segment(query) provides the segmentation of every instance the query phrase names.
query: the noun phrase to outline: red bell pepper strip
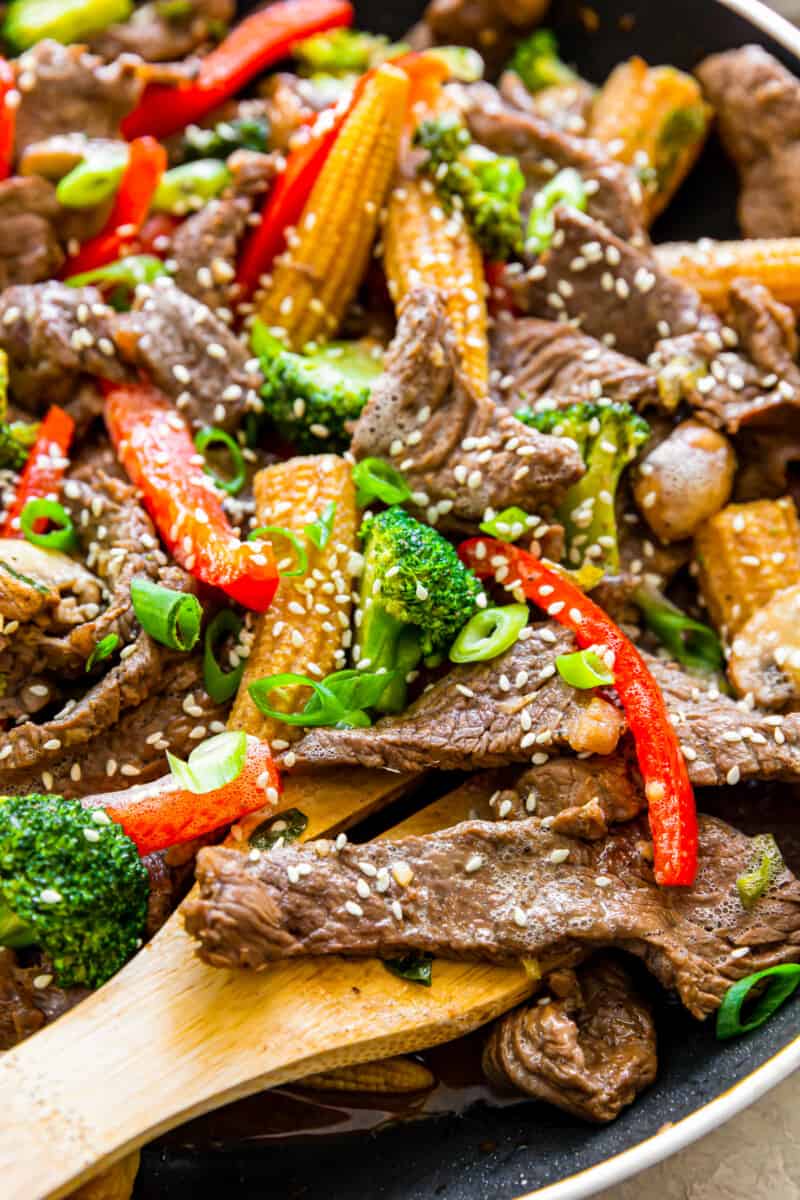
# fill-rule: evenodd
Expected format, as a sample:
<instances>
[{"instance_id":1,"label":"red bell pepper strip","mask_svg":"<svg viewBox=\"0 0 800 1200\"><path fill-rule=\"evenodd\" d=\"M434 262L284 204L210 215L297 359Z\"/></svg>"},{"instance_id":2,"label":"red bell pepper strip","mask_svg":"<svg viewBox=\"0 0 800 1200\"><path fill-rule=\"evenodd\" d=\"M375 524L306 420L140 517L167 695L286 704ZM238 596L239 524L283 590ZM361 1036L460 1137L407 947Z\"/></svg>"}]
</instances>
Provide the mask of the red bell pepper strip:
<instances>
[{"instance_id":1,"label":"red bell pepper strip","mask_svg":"<svg viewBox=\"0 0 800 1200\"><path fill-rule=\"evenodd\" d=\"M60 486L68 461L68 454L75 428L73 419L60 407L52 406L42 422L36 439L21 474L14 500L0 532L3 537L21 537L20 516L29 500L47 498L57 499ZM46 519L42 518L35 525L36 532L43 531L47 525Z\"/></svg>"},{"instance_id":2,"label":"red bell pepper strip","mask_svg":"<svg viewBox=\"0 0 800 1200\"><path fill-rule=\"evenodd\" d=\"M267 742L248 736L246 761L238 776L223 787L199 794L183 789L171 774L148 784L140 784L114 793L87 797L82 800L84 807L104 809L108 816L120 825L135 844L142 856L195 839L236 821L248 813L268 806L277 809L281 786L279 774Z\"/></svg>"},{"instance_id":3,"label":"red bell pepper strip","mask_svg":"<svg viewBox=\"0 0 800 1200\"><path fill-rule=\"evenodd\" d=\"M119 459L134 485L142 491L144 503L174 559L194 576L209 585L216 587L243 605L261 613L269 607L280 580L270 547L260 542L241 542L232 530L218 496L201 466L196 465L196 450L187 427L168 400L149 384L118 386L106 385L105 421Z\"/></svg>"},{"instance_id":4,"label":"red bell pepper strip","mask_svg":"<svg viewBox=\"0 0 800 1200\"><path fill-rule=\"evenodd\" d=\"M125 257L135 245L136 237L146 220L154 194L167 165L167 156L164 147L150 137L142 137L130 143L128 163L122 176L113 207L105 227L101 232L83 244L80 250L62 266L60 276L65 278L88 271Z\"/></svg>"},{"instance_id":5,"label":"red bell pepper strip","mask_svg":"<svg viewBox=\"0 0 800 1200\"><path fill-rule=\"evenodd\" d=\"M459 546L460 558L482 578L494 577L497 568L507 567L501 583L512 589L518 580L526 597L574 633L580 648L601 647L614 653L614 684L636 744L637 758L644 782L654 846L654 874L659 885L692 885L697 871L698 830L694 796L686 766L660 690L636 648L602 609L557 571L517 547L486 538L474 538Z\"/></svg>"},{"instance_id":6,"label":"red bell pepper strip","mask_svg":"<svg viewBox=\"0 0 800 1200\"><path fill-rule=\"evenodd\" d=\"M16 128L16 110L19 103L19 93L16 88L16 81L14 71L10 63L4 58L0 57L0 181L11 176L14 157L14 148Z\"/></svg>"},{"instance_id":7,"label":"red bell pepper strip","mask_svg":"<svg viewBox=\"0 0 800 1200\"><path fill-rule=\"evenodd\" d=\"M520 311L516 304L505 280L504 273L506 264L502 262L484 260L484 272L487 284L487 307L492 318L504 313L519 315Z\"/></svg>"},{"instance_id":8,"label":"red bell pepper strip","mask_svg":"<svg viewBox=\"0 0 800 1200\"><path fill-rule=\"evenodd\" d=\"M147 88L139 104L122 123L123 133L128 140L147 134L163 138L197 121L236 93L254 77L274 63L287 56L293 44L319 32L351 24L354 10L348 0L279 0L241 21L220 44L203 59L195 79L177 87L153 85Z\"/></svg>"}]
</instances>

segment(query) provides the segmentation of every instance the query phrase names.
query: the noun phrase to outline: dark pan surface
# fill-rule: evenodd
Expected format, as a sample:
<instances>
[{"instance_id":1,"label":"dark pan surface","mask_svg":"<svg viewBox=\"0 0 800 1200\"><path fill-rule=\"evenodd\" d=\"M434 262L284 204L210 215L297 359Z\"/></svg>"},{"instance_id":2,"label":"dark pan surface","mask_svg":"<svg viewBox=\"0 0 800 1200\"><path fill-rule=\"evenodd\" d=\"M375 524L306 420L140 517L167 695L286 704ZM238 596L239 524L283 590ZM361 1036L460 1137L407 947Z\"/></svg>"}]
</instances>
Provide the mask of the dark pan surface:
<instances>
[{"instance_id":1,"label":"dark pan surface","mask_svg":"<svg viewBox=\"0 0 800 1200\"><path fill-rule=\"evenodd\" d=\"M303 1200L506 1200L572 1176L640 1143L729 1090L799 1036L800 1001L789 1005L754 1036L725 1044L716 1041L712 1027L696 1024L673 1000L654 992L659 1033L659 1077L657 1083L611 1126L595 1129L540 1104L521 1103L499 1108L478 1102L459 1115L405 1121L372 1133L318 1136L286 1142L260 1139L241 1107L231 1106L213 1124L211 1117L190 1125L145 1149L135 1200L198 1200L207 1196ZM601 24L595 34L585 32L575 0L554 0L552 23L559 35L564 57L577 63L585 76L599 83L615 63L636 51L651 63L668 62L689 70L706 54L757 40L799 73L800 65L785 49L715 0L595 0ZM653 234L656 239L736 236L734 173L714 143ZM416 0L362 0L357 6L362 27L399 36L415 19L423 6ZM796 824L798 794L765 799L762 788L741 794L741 804L768 828L780 814ZM716 806L710 797L700 804L709 811Z\"/></svg>"}]
</instances>

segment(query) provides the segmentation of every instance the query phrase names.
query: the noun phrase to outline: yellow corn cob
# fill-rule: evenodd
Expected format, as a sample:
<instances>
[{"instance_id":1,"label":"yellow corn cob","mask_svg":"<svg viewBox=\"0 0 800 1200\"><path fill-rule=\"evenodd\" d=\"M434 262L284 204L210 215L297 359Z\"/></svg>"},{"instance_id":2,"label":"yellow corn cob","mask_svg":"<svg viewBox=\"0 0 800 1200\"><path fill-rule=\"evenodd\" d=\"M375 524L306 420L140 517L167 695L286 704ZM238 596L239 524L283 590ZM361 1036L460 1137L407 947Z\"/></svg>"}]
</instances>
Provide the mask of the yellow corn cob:
<instances>
[{"instance_id":1,"label":"yellow corn cob","mask_svg":"<svg viewBox=\"0 0 800 1200\"><path fill-rule=\"evenodd\" d=\"M261 677L290 671L319 679L344 664L337 661L344 632L349 629L351 581L347 561L355 546L356 516L355 494L350 465L337 455L299 457L266 468L255 477L254 487L258 525L277 525L301 535L304 527L315 520L330 501L336 502L332 532L326 546L320 551L307 538L308 570L303 576L282 578L271 607L257 620L255 636L229 720L229 728L244 731L266 740L294 741L303 731L261 714L248 694L248 685ZM272 706L290 711L297 703L297 688L286 688L272 696ZM273 548L279 564L287 556L286 571L294 568L294 553L285 539L275 539Z\"/></svg>"},{"instance_id":2,"label":"yellow corn cob","mask_svg":"<svg viewBox=\"0 0 800 1200\"><path fill-rule=\"evenodd\" d=\"M650 68L640 57L635 57L615 68L596 97L589 126L590 135L606 143L615 158L642 170L647 218L651 221L663 210L697 158L706 137L712 111L703 99L699 84L690 76L670 66Z\"/></svg>"},{"instance_id":3,"label":"yellow corn cob","mask_svg":"<svg viewBox=\"0 0 800 1200\"><path fill-rule=\"evenodd\" d=\"M719 312L726 311L729 286L735 278L746 277L765 285L776 298L796 310L800 310L800 238L777 238L718 242L705 239L697 243L666 243L656 247L656 255L661 266L670 273L696 289L706 303Z\"/></svg>"},{"instance_id":4,"label":"yellow corn cob","mask_svg":"<svg viewBox=\"0 0 800 1200\"><path fill-rule=\"evenodd\" d=\"M429 180L403 182L395 187L389 199L384 238L384 261L390 294L397 305L417 285L435 286L443 293L460 352L463 369L477 391L485 395L488 389L488 347L485 284L481 253L460 215L445 213Z\"/></svg>"},{"instance_id":5,"label":"yellow corn cob","mask_svg":"<svg viewBox=\"0 0 800 1200\"><path fill-rule=\"evenodd\" d=\"M800 525L793 499L785 497L775 501L765 500L727 506L701 526L695 537L695 551L701 592L716 627L728 640L778 591L800 582Z\"/></svg>"},{"instance_id":6,"label":"yellow corn cob","mask_svg":"<svg viewBox=\"0 0 800 1200\"><path fill-rule=\"evenodd\" d=\"M409 1093L426 1090L434 1086L435 1078L431 1071L418 1061L405 1057L394 1057L340 1068L327 1072L310 1075L301 1081L304 1087L331 1091L387 1093Z\"/></svg>"},{"instance_id":7,"label":"yellow corn cob","mask_svg":"<svg viewBox=\"0 0 800 1200\"><path fill-rule=\"evenodd\" d=\"M131 1195L140 1160L139 1152L135 1151L102 1172L70 1194L66 1200L129 1200Z\"/></svg>"},{"instance_id":8,"label":"yellow corn cob","mask_svg":"<svg viewBox=\"0 0 800 1200\"><path fill-rule=\"evenodd\" d=\"M276 264L272 278L258 304L258 316L299 350L311 340L327 340L335 331L365 272L384 199L392 175L404 117L409 85L407 74L387 64L377 70L346 120L315 183L288 248Z\"/></svg>"}]
</instances>

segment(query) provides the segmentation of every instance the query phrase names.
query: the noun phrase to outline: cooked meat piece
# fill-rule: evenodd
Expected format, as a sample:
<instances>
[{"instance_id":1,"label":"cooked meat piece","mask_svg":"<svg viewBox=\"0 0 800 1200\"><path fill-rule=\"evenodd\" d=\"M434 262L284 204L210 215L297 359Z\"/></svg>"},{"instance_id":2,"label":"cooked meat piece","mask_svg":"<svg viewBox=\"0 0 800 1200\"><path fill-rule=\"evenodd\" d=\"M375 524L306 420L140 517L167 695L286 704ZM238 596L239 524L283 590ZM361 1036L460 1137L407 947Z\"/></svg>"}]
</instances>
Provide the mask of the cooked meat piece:
<instances>
[{"instance_id":1,"label":"cooked meat piece","mask_svg":"<svg viewBox=\"0 0 800 1200\"><path fill-rule=\"evenodd\" d=\"M89 619L91 614L96 612L102 597L102 582L75 558L57 551L45 550L21 538L0 538L0 614L5 620L23 623L44 617L51 626L68 629Z\"/></svg>"},{"instance_id":2,"label":"cooked meat piece","mask_svg":"<svg viewBox=\"0 0 800 1200\"><path fill-rule=\"evenodd\" d=\"M310 120L314 115L313 89L308 87L302 79L287 72L279 72L265 79L261 89L270 126L270 145L278 151L288 151L292 135Z\"/></svg>"},{"instance_id":3,"label":"cooked meat piece","mask_svg":"<svg viewBox=\"0 0 800 1200\"><path fill-rule=\"evenodd\" d=\"M184 58L214 39L220 28L228 24L235 15L235 0L189 0L180 13L163 15L163 7L155 0L137 8L129 20L111 25L92 41L92 49L104 58L111 60L126 52L138 55L147 62L169 62Z\"/></svg>"},{"instance_id":4,"label":"cooked meat piece","mask_svg":"<svg viewBox=\"0 0 800 1200\"><path fill-rule=\"evenodd\" d=\"M447 958L505 963L535 957L542 973L580 961L591 950L620 944L639 957L665 987L676 989L687 1008L699 1019L715 1010L732 982L765 967L800 958L800 883L785 869L765 897L748 913L739 902L736 880L754 861L752 840L713 818L700 818L698 880L692 888L658 888L651 873L647 823L643 817L614 829L605 840L588 843L555 835L534 819L511 822L469 821L427 836L335 848L334 843L290 845L255 858L219 847L200 850L195 871L200 888L182 907L188 932L198 940L200 957L214 966L263 969L271 961L322 954L393 957L420 950ZM364 895L365 863L388 885Z\"/></svg>"},{"instance_id":5,"label":"cooked meat piece","mask_svg":"<svg viewBox=\"0 0 800 1200\"><path fill-rule=\"evenodd\" d=\"M798 144L800 140L800 81L769 53L756 44L709 56L697 68L698 77L716 112L719 133L724 146L739 171L741 188L738 205L739 221L745 237L779 237L800 235L800 184L798 180Z\"/></svg>"},{"instance_id":6,"label":"cooked meat piece","mask_svg":"<svg viewBox=\"0 0 800 1200\"><path fill-rule=\"evenodd\" d=\"M722 434L695 420L687 420L678 425L651 450L645 452L636 467L632 491L644 519L662 542L669 543L691 537L700 524L720 510L730 498L736 466L736 458L730 442Z\"/></svg>"},{"instance_id":7,"label":"cooked meat piece","mask_svg":"<svg viewBox=\"0 0 800 1200\"><path fill-rule=\"evenodd\" d=\"M403 304L397 332L385 359L385 367L355 428L351 450L357 459L373 455L396 461L417 497L413 497L432 524L442 517L454 528L479 525L488 506L498 511L513 504L532 514L558 503L568 488L583 474L583 464L574 443L528 429L487 397L477 397L457 366L455 344L440 294L435 289L421 288L411 292Z\"/></svg>"},{"instance_id":8,"label":"cooked meat piece","mask_svg":"<svg viewBox=\"0 0 800 1200\"><path fill-rule=\"evenodd\" d=\"M227 165L232 177L232 188L237 197L250 197L257 196L268 189L279 169L280 157L277 153L264 153L240 148L228 157Z\"/></svg>"},{"instance_id":9,"label":"cooked meat piece","mask_svg":"<svg viewBox=\"0 0 800 1200\"><path fill-rule=\"evenodd\" d=\"M47 180L34 176L27 178L13 177L0 182L0 291L14 284L31 284L46 279L55 273L64 260L55 229L60 210L53 186Z\"/></svg>"},{"instance_id":10,"label":"cooked meat piece","mask_svg":"<svg viewBox=\"0 0 800 1200\"><path fill-rule=\"evenodd\" d=\"M534 318L516 319L506 316L496 320L492 335L491 362L498 397L514 408L524 405L560 408L576 402L597 400L601 396L641 408L658 401L656 372L641 363L615 351L571 325Z\"/></svg>"},{"instance_id":11,"label":"cooked meat piece","mask_svg":"<svg viewBox=\"0 0 800 1200\"><path fill-rule=\"evenodd\" d=\"M86 375L121 381L131 377L130 372L118 361L111 336L116 318L114 310L103 304L100 292L93 287L73 288L55 281L7 288L0 296L0 347L8 353L10 385L15 401L31 413L43 412L51 403L66 404L74 394L82 376Z\"/></svg>"},{"instance_id":12,"label":"cooked meat piece","mask_svg":"<svg viewBox=\"0 0 800 1200\"><path fill-rule=\"evenodd\" d=\"M522 31L539 23L549 7L550 0L431 0L424 12L420 27L412 41L415 49L420 49L432 44L467 45L478 49L485 58L488 70L491 75L505 63Z\"/></svg>"},{"instance_id":13,"label":"cooked meat piece","mask_svg":"<svg viewBox=\"0 0 800 1200\"><path fill-rule=\"evenodd\" d=\"M590 217L602 222L619 237L629 240L643 236L642 190L637 178L630 168L612 158L601 143L564 132L533 113L521 112L504 104L496 90L489 85L481 83L463 88L462 94L466 96L466 116L472 136L495 153L517 157L528 184L527 203L523 202L523 211L527 212L534 193L549 182L556 170L568 167L576 169L588 185L588 210Z\"/></svg>"},{"instance_id":14,"label":"cooked meat piece","mask_svg":"<svg viewBox=\"0 0 800 1200\"><path fill-rule=\"evenodd\" d=\"M144 86L139 59L124 55L107 64L80 45L63 46L47 38L39 42L16 60L17 83L21 98L16 117L16 155L21 155L27 146L57 134L67 134L79 131L88 137L119 138L121 121L137 104Z\"/></svg>"},{"instance_id":15,"label":"cooked meat piece","mask_svg":"<svg viewBox=\"0 0 800 1200\"><path fill-rule=\"evenodd\" d=\"M229 306L231 284L234 279L238 243L245 230L250 208L249 202L242 197L231 196L212 201L181 223L172 239L171 256L176 264L174 279L181 291L213 310Z\"/></svg>"},{"instance_id":16,"label":"cooked meat piece","mask_svg":"<svg viewBox=\"0 0 800 1200\"><path fill-rule=\"evenodd\" d=\"M759 499L776 499L791 492L798 501L796 472L792 469L800 462L800 429L795 431L790 427L760 430L751 428L745 429L745 435L737 440L737 456L739 460L739 469L736 477L734 498L738 503Z\"/></svg>"},{"instance_id":17,"label":"cooked meat piece","mask_svg":"<svg viewBox=\"0 0 800 1200\"><path fill-rule=\"evenodd\" d=\"M83 999L88 993L86 989L75 987L65 991L55 986L49 964L41 959L30 966L22 966L15 951L0 946L0 1050L10 1049Z\"/></svg>"},{"instance_id":18,"label":"cooked meat piece","mask_svg":"<svg viewBox=\"0 0 800 1200\"><path fill-rule=\"evenodd\" d=\"M529 270L509 279L517 301L526 312L555 321L577 320L582 330L622 353L644 361L660 339L703 329L719 330L719 320L705 311L697 292L661 270L651 257L614 235L606 226L575 210L561 206L554 213L555 234L551 246Z\"/></svg>"},{"instance_id":19,"label":"cooked meat piece","mask_svg":"<svg viewBox=\"0 0 800 1200\"><path fill-rule=\"evenodd\" d=\"M556 128L572 135L585 135L595 91L594 87L584 80L579 79L572 83L550 85L535 93L530 92L515 71L505 70L498 81L498 89L503 100L512 107L543 119Z\"/></svg>"},{"instance_id":20,"label":"cooked meat piece","mask_svg":"<svg viewBox=\"0 0 800 1200\"><path fill-rule=\"evenodd\" d=\"M639 996L626 969L615 959L602 955L574 972L559 972L559 976L571 977L572 988L567 995L542 996L496 1020L484 1050L483 1067L492 1082L554 1105L580 1118L601 1123L610 1121L655 1079L657 1068L655 1024L650 1006Z\"/></svg>"},{"instance_id":21,"label":"cooked meat piece","mask_svg":"<svg viewBox=\"0 0 800 1200\"><path fill-rule=\"evenodd\" d=\"M800 668L800 585L794 584L774 593L763 607L759 608L736 633L732 643L728 669L730 679L740 696L751 695L758 706L770 709L781 709L800 698Z\"/></svg>"},{"instance_id":22,"label":"cooked meat piece","mask_svg":"<svg viewBox=\"0 0 800 1200\"><path fill-rule=\"evenodd\" d=\"M262 381L257 368L249 370L250 354L248 349L209 307L188 295L167 278L162 278L151 288L139 290L135 309L119 316L114 335L121 355L147 372L154 384L172 398L195 429L209 425L232 430L239 425L246 410L260 409L261 402L256 391Z\"/></svg>"}]
</instances>

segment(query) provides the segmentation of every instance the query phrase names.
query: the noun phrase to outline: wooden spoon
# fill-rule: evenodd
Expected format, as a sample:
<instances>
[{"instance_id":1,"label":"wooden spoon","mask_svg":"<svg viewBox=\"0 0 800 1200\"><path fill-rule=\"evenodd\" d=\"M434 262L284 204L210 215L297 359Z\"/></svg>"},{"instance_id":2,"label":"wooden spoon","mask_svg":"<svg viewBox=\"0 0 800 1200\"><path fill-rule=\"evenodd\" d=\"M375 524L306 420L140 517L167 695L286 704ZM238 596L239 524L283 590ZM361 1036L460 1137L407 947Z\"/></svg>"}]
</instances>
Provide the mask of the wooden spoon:
<instances>
[{"instance_id":1,"label":"wooden spoon","mask_svg":"<svg viewBox=\"0 0 800 1200\"><path fill-rule=\"evenodd\" d=\"M199 960L177 913L139 954L103 988L0 1060L0 1175L4 1200L44 1200L61 1196L127 1152L184 1121L232 1100L315 1072L423 1048L453 1038L480 1025L524 998L535 985L523 967L505 968L437 961L431 989L397 979L376 960L311 959L286 962L259 974L210 968ZM482 798L469 783L397 827L389 836L430 831L465 818ZM283 802L307 812L311 834L348 822L344 804L319 822L313 814L314 804L331 807L318 780L288 779ZM378 804L368 788L352 787L351 803L361 810ZM387 786L386 776L372 774L372 787Z\"/></svg>"}]
</instances>

